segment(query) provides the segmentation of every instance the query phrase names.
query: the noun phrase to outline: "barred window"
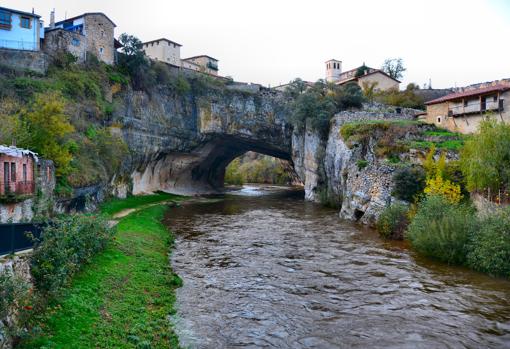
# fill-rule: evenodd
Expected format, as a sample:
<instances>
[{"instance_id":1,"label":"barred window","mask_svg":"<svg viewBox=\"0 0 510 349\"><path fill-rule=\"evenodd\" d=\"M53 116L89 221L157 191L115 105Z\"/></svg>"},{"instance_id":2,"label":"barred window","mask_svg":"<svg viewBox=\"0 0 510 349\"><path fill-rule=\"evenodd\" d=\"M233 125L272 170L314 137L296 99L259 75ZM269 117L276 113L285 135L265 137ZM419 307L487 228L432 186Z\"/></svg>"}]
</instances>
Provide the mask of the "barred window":
<instances>
[{"instance_id":1,"label":"barred window","mask_svg":"<svg viewBox=\"0 0 510 349\"><path fill-rule=\"evenodd\" d=\"M11 27L11 13L7 11L1 10L0 11L0 29L10 29Z\"/></svg>"},{"instance_id":2,"label":"barred window","mask_svg":"<svg viewBox=\"0 0 510 349\"><path fill-rule=\"evenodd\" d=\"M20 21L20 25L23 29L24 28L30 29L31 27L31 19L28 17L21 17Z\"/></svg>"}]
</instances>

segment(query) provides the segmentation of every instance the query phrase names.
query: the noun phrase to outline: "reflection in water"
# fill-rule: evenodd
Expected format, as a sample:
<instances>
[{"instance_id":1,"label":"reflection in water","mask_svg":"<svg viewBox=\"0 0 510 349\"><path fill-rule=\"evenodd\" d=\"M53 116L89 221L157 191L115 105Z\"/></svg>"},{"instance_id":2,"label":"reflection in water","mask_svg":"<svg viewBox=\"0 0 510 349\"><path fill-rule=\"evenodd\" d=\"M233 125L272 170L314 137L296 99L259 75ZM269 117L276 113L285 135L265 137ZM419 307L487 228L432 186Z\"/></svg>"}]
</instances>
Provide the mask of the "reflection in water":
<instances>
[{"instance_id":1,"label":"reflection in water","mask_svg":"<svg viewBox=\"0 0 510 349\"><path fill-rule=\"evenodd\" d=\"M417 258L401 244L384 243L373 233L339 220L336 212L302 200L299 195L273 191L265 196L227 196L223 201L191 204L169 212L167 223L177 235L172 261L175 271L184 279L184 286L177 291L178 312L175 322L183 346L194 348L270 347L281 348L463 348L510 347L510 283L459 268L453 268Z\"/></svg>"}]
</instances>

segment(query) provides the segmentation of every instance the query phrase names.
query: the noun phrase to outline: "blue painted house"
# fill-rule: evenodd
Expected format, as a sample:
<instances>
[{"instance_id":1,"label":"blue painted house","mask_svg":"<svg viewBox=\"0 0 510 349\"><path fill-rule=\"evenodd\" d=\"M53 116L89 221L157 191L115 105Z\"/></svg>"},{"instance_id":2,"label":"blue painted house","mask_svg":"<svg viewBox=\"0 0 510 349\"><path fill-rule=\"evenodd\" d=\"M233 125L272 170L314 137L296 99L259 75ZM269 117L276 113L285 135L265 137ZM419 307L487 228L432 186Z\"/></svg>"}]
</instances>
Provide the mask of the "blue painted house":
<instances>
[{"instance_id":1,"label":"blue painted house","mask_svg":"<svg viewBox=\"0 0 510 349\"><path fill-rule=\"evenodd\" d=\"M39 15L32 13L0 7L0 48L23 50L38 51L40 50L40 43L44 36L44 30L43 23Z\"/></svg>"}]
</instances>

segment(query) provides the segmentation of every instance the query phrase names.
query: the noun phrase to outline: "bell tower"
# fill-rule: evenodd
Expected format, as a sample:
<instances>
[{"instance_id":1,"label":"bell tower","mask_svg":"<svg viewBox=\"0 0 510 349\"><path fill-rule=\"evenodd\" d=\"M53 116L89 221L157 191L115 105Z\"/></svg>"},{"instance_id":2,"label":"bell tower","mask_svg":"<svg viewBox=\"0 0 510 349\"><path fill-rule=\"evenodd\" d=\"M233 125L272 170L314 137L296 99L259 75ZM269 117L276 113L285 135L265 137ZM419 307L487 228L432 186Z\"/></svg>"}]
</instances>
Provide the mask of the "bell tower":
<instances>
[{"instance_id":1,"label":"bell tower","mask_svg":"<svg viewBox=\"0 0 510 349\"><path fill-rule=\"evenodd\" d=\"M326 81L329 82L336 82L340 80L340 76L342 72L342 67L341 69L342 62L338 60L332 59L325 62L326 66Z\"/></svg>"}]
</instances>

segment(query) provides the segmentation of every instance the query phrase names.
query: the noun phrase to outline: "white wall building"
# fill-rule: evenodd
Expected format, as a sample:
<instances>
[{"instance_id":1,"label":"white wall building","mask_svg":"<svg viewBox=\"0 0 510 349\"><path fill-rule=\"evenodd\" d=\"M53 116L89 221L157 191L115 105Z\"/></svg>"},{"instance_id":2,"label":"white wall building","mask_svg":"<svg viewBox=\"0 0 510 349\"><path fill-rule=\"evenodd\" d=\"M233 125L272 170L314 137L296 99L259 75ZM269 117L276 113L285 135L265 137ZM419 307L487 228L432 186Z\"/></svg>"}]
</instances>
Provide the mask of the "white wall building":
<instances>
[{"instance_id":1,"label":"white wall building","mask_svg":"<svg viewBox=\"0 0 510 349\"><path fill-rule=\"evenodd\" d=\"M189 69L191 69L213 75L218 75L218 60L212 57L205 55L198 55L200 56L195 56L187 58L182 60L182 67Z\"/></svg>"},{"instance_id":2,"label":"white wall building","mask_svg":"<svg viewBox=\"0 0 510 349\"><path fill-rule=\"evenodd\" d=\"M183 46L171 40L164 38L154 40L143 43L143 49L148 57L152 59L170 64L179 67L181 66L180 49Z\"/></svg>"}]
</instances>

